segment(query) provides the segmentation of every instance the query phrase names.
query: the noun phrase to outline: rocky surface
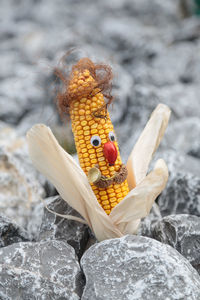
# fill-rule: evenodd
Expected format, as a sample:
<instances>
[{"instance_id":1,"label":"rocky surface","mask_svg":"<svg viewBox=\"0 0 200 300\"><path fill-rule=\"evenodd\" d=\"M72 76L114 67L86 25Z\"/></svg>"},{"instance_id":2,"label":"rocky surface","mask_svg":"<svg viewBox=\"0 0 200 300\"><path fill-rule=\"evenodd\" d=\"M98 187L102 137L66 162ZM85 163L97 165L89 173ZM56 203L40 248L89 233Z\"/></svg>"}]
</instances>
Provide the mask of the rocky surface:
<instances>
[{"instance_id":1,"label":"rocky surface","mask_svg":"<svg viewBox=\"0 0 200 300\"><path fill-rule=\"evenodd\" d=\"M89 235L88 230L88 226L78 222L62 218L50 212L44 207L43 212L42 222L40 227L38 239L41 240L63 240L68 242L74 249L79 258L81 257L88 241ZM46 202L47 207L52 211L65 215L81 216L73 209L62 199L58 195L49 199Z\"/></svg>"},{"instance_id":2,"label":"rocky surface","mask_svg":"<svg viewBox=\"0 0 200 300\"><path fill-rule=\"evenodd\" d=\"M183 172L171 174L170 178L169 178L167 186L163 192L159 197L158 201L162 216L173 214L189 214L193 215L200 216L200 177L197 177L192 174L188 173L184 173L184 170Z\"/></svg>"},{"instance_id":3,"label":"rocky surface","mask_svg":"<svg viewBox=\"0 0 200 300\"><path fill-rule=\"evenodd\" d=\"M196 216L190 215L173 215L162 218L164 219L158 221L154 227L153 234L152 234L154 238L165 244L169 244L178 251L185 257L187 258L192 265L198 272L200 275L200 218Z\"/></svg>"},{"instance_id":4,"label":"rocky surface","mask_svg":"<svg viewBox=\"0 0 200 300\"><path fill-rule=\"evenodd\" d=\"M133 236L126 236L122 238L104 241L92 247L86 251L81 260L81 265L86 278L86 284L83 292L82 299L147 299L151 300L162 299L199 299L200 295L200 277L187 260L175 250L171 247L158 242L150 238Z\"/></svg>"},{"instance_id":5,"label":"rocky surface","mask_svg":"<svg viewBox=\"0 0 200 300\"><path fill-rule=\"evenodd\" d=\"M68 299L72 300L79 299L82 292L82 285L81 287L82 277L81 270L74 252L73 248L63 241L45 241L38 243L16 243L7 247L0 249L0 280L1 284L0 289L0 299Z\"/></svg>"},{"instance_id":6,"label":"rocky surface","mask_svg":"<svg viewBox=\"0 0 200 300\"><path fill-rule=\"evenodd\" d=\"M12 244L29 240L29 236L27 232L22 228L9 219L4 216L0 215L0 247L4 247Z\"/></svg>"},{"instance_id":7,"label":"rocky surface","mask_svg":"<svg viewBox=\"0 0 200 300\"><path fill-rule=\"evenodd\" d=\"M1 243L2 247L0 256L3 265L3 255L7 258L8 266L2 266L1 273L0 299L16 298L33 299L71 299L80 299L84 281L79 276L80 270L74 251L68 244L73 245L79 260L87 247L88 249L81 260L87 281L82 299L90 299L89 291L99 294L97 299L102 299L103 293L109 291L117 300L122 292L128 300L134 295L133 299L155 298L178 299L200 299L199 276L190 263L199 271L198 245L199 241L198 219L200 215L200 124L199 88L200 78L200 19L193 14L195 7L193 1L127 0L68 1L40 0L1 0L0 27L0 183ZM108 241L98 244L94 237L88 233L86 226L73 221L68 221L50 213L44 208L40 198L53 210L62 213L75 213L59 198L44 198L56 195L56 191L47 180L36 172L28 157L25 133L33 124L40 122L50 126L62 146L70 153L74 153L74 146L69 122L61 124L55 105L55 91L59 84L54 75L55 67L63 67L66 71L72 63L85 55L96 61L111 64L114 73L113 92L115 103L109 110L116 129L122 158L125 163L137 139L155 106L162 101L172 109L170 124L155 159L163 157L169 166L169 180L166 188L155 204L149 216L142 221L138 234L160 239L161 244L153 240L137 236ZM61 57L72 48L76 49L73 53L61 61ZM24 242L28 231L28 237L36 244ZM166 242L178 250L180 254L165 245ZM105 292L100 285L101 281L106 286ZM94 260L94 266L88 263ZM172 218L167 215L176 214ZM161 215L166 217L161 220Z\"/></svg>"},{"instance_id":8,"label":"rocky surface","mask_svg":"<svg viewBox=\"0 0 200 300\"><path fill-rule=\"evenodd\" d=\"M26 227L28 220L31 215L32 209L33 206L40 201L40 198L45 196L45 191L44 187L46 180L33 168L27 152L27 146L24 138L18 137L15 131L8 128L4 128L0 130L0 209L1 213L12 219L20 225Z\"/></svg>"},{"instance_id":9,"label":"rocky surface","mask_svg":"<svg viewBox=\"0 0 200 300\"><path fill-rule=\"evenodd\" d=\"M159 207L156 203L154 203L151 210L149 214L146 218L142 219L139 227L137 235L138 234L140 236L152 237L152 233L154 226L158 221L162 219L162 218Z\"/></svg>"}]
</instances>

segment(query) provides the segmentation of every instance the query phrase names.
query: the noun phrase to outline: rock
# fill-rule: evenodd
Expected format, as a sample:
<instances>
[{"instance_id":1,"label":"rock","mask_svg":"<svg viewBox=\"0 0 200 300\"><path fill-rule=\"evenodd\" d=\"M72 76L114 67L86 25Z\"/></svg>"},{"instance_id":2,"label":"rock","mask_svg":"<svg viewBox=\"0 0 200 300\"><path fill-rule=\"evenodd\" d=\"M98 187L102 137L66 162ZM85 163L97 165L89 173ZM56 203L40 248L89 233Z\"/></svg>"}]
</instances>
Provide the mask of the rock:
<instances>
[{"instance_id":1,"label":"rock","mask_svg":"<svg viewBox=\"0 0 200 300\"><path fill-rule=\"evenodd\" d=\"M17 243L0 249L0 279L1 283L0 290L0 299L70 299L80 299L82 291L82 276L80 268L74 252L73 248L63 241L57 241L48 241L36 243L26 242L28 243Z\"/></svg>"},{"instance_id":2,"label":"rock","mask_svg":"<svg viewBox=\"0 0 200 300\"><path fill-rule=\"evenodd\" d=\"M194 175L199 178L200 174L199 169L200 165L198 164L200 164L199 160L194 157L189 156L191 155L186 155L175 150L169 149L171 150L166 150L166 148L162 147L159 149L155 155L153 160L151 164L152 169L157 159L162 158L164 159L168 167L169 173L169 181L171 176L172 176L176 173L183 173L187 174L189 173Z\"/></svg>"},{"instance_id":3,"label":"rock","mask_svg":"<svg viewBox=\"0 0 200 300\"><path fill-rule=\"evenodd\" d=\"M4 216L0 215L0 247L4 247L12 244L15 243L26 241L30 240L29 239L28 233L22 228Z\"/></svg>"},{"instance_id":4,"label":"rock","mask_svg":"<svg viewBox=\"0 0 200 300\"><path fill-rule=\"evenodd\" d=\"M151 210L149 214L146 218L142 219L137 233L139 236L143 236L152 237L152 229L157 222L157 221L162 219L162 218L159 207L156 203L154 203Z\"/></svg>"},{"instance_id":5,"label":"rock","mask_svg":"<svg viewBox=\"0 0 200 300\"><path fill-rule=\"evenodd\" d=\"M189 214L193 215L200 216L200 178L189 173L185 174L184 172L175 173L170 175L168 182L166 187L158 199L158 203L162 216L174 214Z\"/></svg>"},{"instance_id":6,"label":"rock","mask_svg":"<svg viewBox=\"0 0 200 300\"><path fill-rule=\"evenodd\" d=\"M20 138L14 130L7 128L3 128L0 132L0 212L13 220L19 225L23 227L26 227L28 220L31 215L32 209L33 206L40 201L40 198L45 196L45 191L42 185L45 185L46 181L33 167L27 152L27 146L24 138Z\"/></svg>"},{"instance_id":7,"label":"rock","mask_svg":"<svg viewBox=\"0 0 200 300\"><path fill-rule=\"evenodd\" d=\"M192 151L194 144L195 143L199 141L200 131L200 127L199 118L186 118L186 119L179 121L177 121L170 125L164 140L164 144L171 145L172 148L180 153L184 153L186 154ZM200 160L199 163L198 161L200 168Z\"/></svg>"},{"instance_id":8,"label":"rock","mask_svg":"<svg viewBox=\"0 0 200 300\"><path fill-rule=\"evenodd\" d=\"M89 236L88 230L88 226L76 221L70 220L65 219L54 214L50 212L45 208L43 210L43 216L38 239L41 240L63 240L68 242L74 249L79 258L80 258L85 249ZM46 203L49 209L58 213L65 215L72 215L80 217L80 215L73 209L59 196L54 196L56 197L49 198Z\"/></svg>"},{"instance_id":9,"label":"rock","mask_svg":"<svg viewBox=\"0 0 200 300\"><path fill-rule=\"evenodd\" d=\"M200 217L195 216L191 215L170 215L172 216L167 216L157 222L153 230L153 237L163 243L171 246L179 252L186 258L187 258L192 265L198 272L200 275L200 247L199 249L200 241Z\"/></svg>"},{"instance_id":10,"label":"rock","mask_svg":"<svg viewBox=\"0 0 200 300\"><path fill-rule=\"evenodd\" d=\"M164 299L174 300L177 299L191 299L198 300L200 297L200 278L198 274L186 259L170 246L162 244L152 239L146 237L130 236L121 237L123 238L107 240L92 246L90 249L85 252L81 260L81 265L86 278L86 284L83 292L82 299L134 299L147 299L151 300Z\"/></svg>"}]
</instances>

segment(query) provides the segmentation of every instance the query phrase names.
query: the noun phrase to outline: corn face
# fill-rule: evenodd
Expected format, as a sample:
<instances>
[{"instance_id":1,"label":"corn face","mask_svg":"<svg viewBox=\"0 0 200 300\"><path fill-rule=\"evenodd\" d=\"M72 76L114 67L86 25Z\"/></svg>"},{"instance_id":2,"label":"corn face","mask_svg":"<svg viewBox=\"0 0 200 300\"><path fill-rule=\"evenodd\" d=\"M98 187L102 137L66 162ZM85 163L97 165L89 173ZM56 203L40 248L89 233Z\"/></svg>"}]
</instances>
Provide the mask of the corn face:
<instances>
[{"instance_id":1,"label":"corn face","mask_svg":"<svg viewBox=\"0 0 200 300\"><path fill-rule=\"evenodd\" d=\"M80 165L87 176L89 170L97 165L102 175L108 178L112 178L117 171L118 173L122 165L117 142L113 126L109 114L106 109L105 104L104 97L97 85L97 83L88 68L80 71L76 70L72 72L68 86L68 93L73 100L70 102L69 109L72 125L72 129L74 137ZM128 193L129 191L127 180L126 180L118 184L112 184L107 187L99 187L94 184L90 184L98 201L108 215L111 211ZM92 91L88 96L88 90Z\"/></svg>"}]
</instances>

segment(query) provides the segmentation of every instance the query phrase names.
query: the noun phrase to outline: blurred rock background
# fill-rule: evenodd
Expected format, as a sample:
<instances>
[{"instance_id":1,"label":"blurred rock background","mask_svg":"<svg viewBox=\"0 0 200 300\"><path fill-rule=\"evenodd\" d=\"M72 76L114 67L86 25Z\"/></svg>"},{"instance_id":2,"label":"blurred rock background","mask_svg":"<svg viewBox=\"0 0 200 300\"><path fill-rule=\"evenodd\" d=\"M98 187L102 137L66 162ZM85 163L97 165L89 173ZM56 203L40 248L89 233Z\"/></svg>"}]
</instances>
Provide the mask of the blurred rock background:
<instances>
[{"instance_id":1,"label":"blurred rock background","mask_svg":"<svg viewBox=\"0 0 200 300\"><path fill-rule=\"evenodd\" d=\"M29 159L25 139L26 131L35 123L41 122L51 127L61 144L68 152L75 154L70 122L63 124L60 120L55 103L55 92L59 82L53 74L56 67L62 66L62 57L68 50L75 49L63 62L68 66L81 57L87 56L97 62L103 62L111 65L114 73L113 92L116 101L110 108L111 117L114 123L121 149L122 158L125 163L134 144L155 106L161 102L167 104L172 110L170 124L156 157L163 157L168 164L170 175L167 187L157 201L149 217L142 222L139 234L156 239L175 248L192 263L196 270L200 272L200 181L200 20L200 1L196 0L111 0L84 1L75 0L0 0L0 210L1 218L0 227L2 247L15 243L31 240L37 241L37 250L44 246L51 252L52 246L59 251L64 240L74 248L80 260L88 241L89 233L86 227L72 221L68 222L47 212L41 203L41 197L47 203L51 203L51 208L71 213L71 209L58 198L52 197L56 195L55 189L33 167ZM72 295L73 299L79 299L84 279L78 284L75 279L66 295ZM56 300L57 287L51 281L43 288L52 290L44 295ZM199 299L198 288L196 294L188 294L188 298L178 298L176 293L173 299ZM32 243L25 246L15 246L29 254ZM72 265L76 265L75 276L81 272L71 253ZM9 292L13 285L8 281L6 293L13 299L13 294ZM90 259L84 254L82 265L87 270L86 261ZM30 270L28 265L21 282L21 286ZM4 291L0 290L0 297L4 300ZM41 296L40 290L36 289L36 295ZM24 297L30 297L31 293L27 292ZM89 288L84 293L86 300ZM55 239L63 242L55 244ZM155 299L156 292L150 299ZM141 243L149 243L141 239ZM14 250L9 248L12 255Z\"/></svg>"}]
</instances>

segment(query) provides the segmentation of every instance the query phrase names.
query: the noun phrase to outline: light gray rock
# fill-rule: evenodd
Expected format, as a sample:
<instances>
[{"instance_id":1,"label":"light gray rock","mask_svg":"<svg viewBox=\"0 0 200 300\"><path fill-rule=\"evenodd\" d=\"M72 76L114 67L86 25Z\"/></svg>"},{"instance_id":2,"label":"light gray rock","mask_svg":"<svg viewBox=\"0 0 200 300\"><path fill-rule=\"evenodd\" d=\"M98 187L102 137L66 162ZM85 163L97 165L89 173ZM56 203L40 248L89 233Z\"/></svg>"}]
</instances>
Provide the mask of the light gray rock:
<instances>
[{"instance_id":1,"label":"light gray rock","mask_svg":"<svg viewBox=\"0 0 200 300\"><path fill-rule=\"evenodd\" d=\"M22 228L9 219L4 216L0 215L0 247L4 247L10 245L14 243L20 242L27 241L29 240L29 236L27 232Z\"/></svg>"},{"instance_id":2,"label":"light gray rock","mask_svg":"<svg viewBox=\"0 0 200 300\"><path fill-rule=\"evenodd\" d=\"M82 291L82 277L80 268L76 257L73 248L63 241L52 241L36 243L18 243L0 249L0 279L1 283L0 290L0 299L31 299L41 299L45 300L56 299L68 299L72 300L79 299Z\"/></svg>"},{"instance_id":3,"label":"light gray rock","mask_svg":"<svg viewBox=\"0 0 200 300\"><path fill-rule=\"evenodd\" d=\"M107 240L93 246L85 252L81 260L81 265L86 278L86 283L82 297L83 300L88 299L135 299L140 300L147 299L152 300L163 299L174 300L189 299L198 300L200 297L200 278L198 274L186 259L170 246L162 244L152 239L146 237L130 236L126 236L118 239Z\"/></svg>"},{"instance_id":4,"label":"light gray rock","mask_svg":"<svg viewBox=\"0 0 200 300\"><path fill-rule=\"evenodd\" d=\"M200 275L200 246L199 248L200 242L200 217L195 216L191 215L171 215L165 217L161 220L156 223L153 230L153 237L163 243L168 244L174 248L179 252L185 257L187 258L192 265L198 272Z\"/></svg>"},{"instance_id":5,"label":"light gray rock","mask_svg":"<svg viewBox=\"0 0 200 300\"><path fill-rule=\"evenodd\" d=\"M80 258L85 249L89 236L88 230L88 226L73 220L68 220L58 216L50 212L45 208L43 208L42 222L40 227L38 239L41 240L63 240L68 242L74 249L79 258ZM73 209L59 196L54 197L50 198L46 201L46 204L50 210L51 210L64 215L72 215L80 217L80 215Z\"/></svg>"},{"instance_id":6,"label":"light gray rock","mask_svg":"<svg viewBox=\"0 0 200 300\"><path fill-rule=\"evenodd\" d=\"M177 121L170 125L164 140L164 145L170 145L172 148L180 153L188 154L193 148L195 143L199 141L200 133L200 125L199 118L185 118L185 119ZM200 167L200 160L199 162L199 169ZM200 175L200 170L199 173Z\"/></svg>"},{"instance_id":7,"label":"light gray rock","mask_svg":"<svg viewBox=\"0 0 200 300\"><path fill-rule=\"evenodd\" d=\"M28 220L31 215L33 206L40 201L40 198L45 196L45 192L44 188L46 181L34 168L28 156L27 146L24 138L18 137L17 132L9 128L3 128L0 132L0 212L14 221L23 227L26 227Z\"/></svg>"}]
</instances>

